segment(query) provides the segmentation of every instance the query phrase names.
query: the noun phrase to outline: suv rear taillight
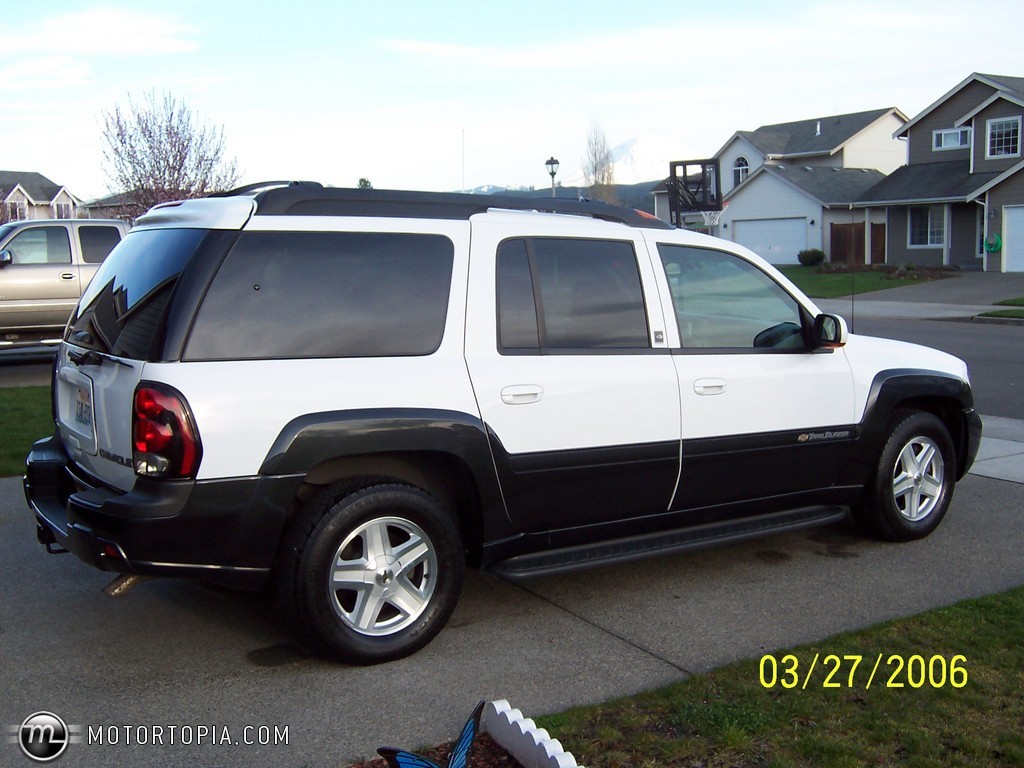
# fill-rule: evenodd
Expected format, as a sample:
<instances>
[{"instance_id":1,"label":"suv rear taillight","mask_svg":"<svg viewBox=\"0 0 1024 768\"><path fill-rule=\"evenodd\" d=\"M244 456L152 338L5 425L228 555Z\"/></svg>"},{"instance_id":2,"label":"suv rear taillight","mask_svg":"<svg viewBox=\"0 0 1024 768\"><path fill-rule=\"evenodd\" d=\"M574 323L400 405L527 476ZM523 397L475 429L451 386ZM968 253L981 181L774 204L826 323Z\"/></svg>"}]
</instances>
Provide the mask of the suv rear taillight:
<instances>
[{"instance_id":1,"label":"suv rear taillight","mask_svg":"<svg viewBox=\"0 0 1024 768\"><path fill-rule=\"evenodd\" d=\"M202 448L192 415L182 395L170 387L147 383L137 386L134 399L133 426L133 462L136 475L154 478L190 478L196 475L202 455Z\"/></svg>"}]
</instances>

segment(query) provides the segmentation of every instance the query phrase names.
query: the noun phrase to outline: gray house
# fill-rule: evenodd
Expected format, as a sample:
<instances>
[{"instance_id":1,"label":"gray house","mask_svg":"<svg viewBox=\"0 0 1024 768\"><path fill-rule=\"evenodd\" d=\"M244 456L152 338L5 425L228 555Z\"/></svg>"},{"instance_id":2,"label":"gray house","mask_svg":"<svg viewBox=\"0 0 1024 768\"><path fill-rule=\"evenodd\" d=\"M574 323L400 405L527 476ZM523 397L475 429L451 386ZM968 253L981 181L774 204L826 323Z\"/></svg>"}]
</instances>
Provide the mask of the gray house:
<instances>
[{"instance_id":1,"label":"gray house","mask_svg":"<svg viewBox=\"0 0 1024 768\"><path fill-rule=\"evenodd\" d=\"M1024 271L1024 158L1020 141L1024 113L1024 78L973 73L896 132L895 136L908 141L908 162L862 195L856 204L867 218L884 211L887 224L886 253L888 263L955 267L993 271Z\"/></svg>"}]
</instances>

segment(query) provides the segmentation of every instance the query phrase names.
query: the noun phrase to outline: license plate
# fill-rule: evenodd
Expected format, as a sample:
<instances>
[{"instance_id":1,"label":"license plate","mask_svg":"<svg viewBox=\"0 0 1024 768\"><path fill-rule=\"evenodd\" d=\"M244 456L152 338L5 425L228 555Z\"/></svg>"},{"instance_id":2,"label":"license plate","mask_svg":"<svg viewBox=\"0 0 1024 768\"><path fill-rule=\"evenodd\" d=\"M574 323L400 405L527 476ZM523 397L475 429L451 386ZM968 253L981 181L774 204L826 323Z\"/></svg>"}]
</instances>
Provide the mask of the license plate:
<instances>
[{"instance_id":1,"label":"license plate","mask_svg":"<svg viewBox=\"0 0 1024 768\"><path fill-rule=\"evenodd\" d=\"M78 423L91 427L92 423L93 409L92 407L91 394L87 389L77 388L77 394L75 408L75 418Z\"/></svg>"}]
</instances>

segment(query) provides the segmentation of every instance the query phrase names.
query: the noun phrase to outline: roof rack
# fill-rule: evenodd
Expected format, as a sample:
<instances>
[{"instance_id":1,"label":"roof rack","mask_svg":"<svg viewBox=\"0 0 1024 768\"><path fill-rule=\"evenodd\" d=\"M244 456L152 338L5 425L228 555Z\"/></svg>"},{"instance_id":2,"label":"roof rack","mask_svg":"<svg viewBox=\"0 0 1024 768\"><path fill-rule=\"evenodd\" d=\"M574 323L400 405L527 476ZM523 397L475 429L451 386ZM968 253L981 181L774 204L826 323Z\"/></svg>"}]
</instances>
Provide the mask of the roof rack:
<instances>
[{"instance_id":1,"label":"roof rack","mask_svg":"<svg viewBox=\"0 0 1024 768\"><path fill-rule=\"evenodd\" d=\"M218 194L219 197L250 195L257 201L256 215L377 216L442 219L467 219L473 215L495 209L545 212L585 216L635 227L672 229L671 225L647 213L599 202L549 198L532 198L503 195L480 195L453 193L325 187L316 182L294 181L259 182Z\"/></svg>"}]
</instances>

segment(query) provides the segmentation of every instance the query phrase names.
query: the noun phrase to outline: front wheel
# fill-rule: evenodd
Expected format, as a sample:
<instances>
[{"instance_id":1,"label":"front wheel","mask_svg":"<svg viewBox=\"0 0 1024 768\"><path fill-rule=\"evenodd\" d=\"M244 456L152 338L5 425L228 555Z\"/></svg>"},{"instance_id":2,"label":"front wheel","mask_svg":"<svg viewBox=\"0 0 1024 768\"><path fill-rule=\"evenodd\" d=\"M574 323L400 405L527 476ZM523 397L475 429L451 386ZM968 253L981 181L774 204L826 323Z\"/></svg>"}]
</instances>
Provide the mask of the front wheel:
<instances>
[{"instance_id":1,"label":"front wheel","mask_svg":"<svg viewBox=\"0 0 1024 768\"><path fill-rule=\"evenodd\" d=\"M933 414L925 412L905 412L897 415L864 497L855 512L858 519L874 533L885 539L896 541L908 541L925 537L938 526L946 512L952 498L956 469L953 444L946 426Z\"/></svg>"},{"instance_id":2,"label":"front wheel","mask_svg":"<svg viewBox=\"0 0 1024 768\"><path fill-rule=\"evenodd\" d=\"M406 656L425 646L443 627L456 605L464 576L464 558L460 535L453 516L434 497L416 487L387 483L316 501L307 510L304 529L310 531L296 542L291 597L296 615L330 655L355 663L376 663Z\"/></svg>"}]
</instances>

